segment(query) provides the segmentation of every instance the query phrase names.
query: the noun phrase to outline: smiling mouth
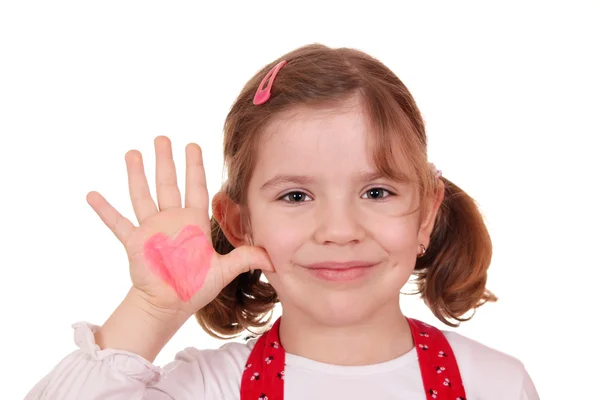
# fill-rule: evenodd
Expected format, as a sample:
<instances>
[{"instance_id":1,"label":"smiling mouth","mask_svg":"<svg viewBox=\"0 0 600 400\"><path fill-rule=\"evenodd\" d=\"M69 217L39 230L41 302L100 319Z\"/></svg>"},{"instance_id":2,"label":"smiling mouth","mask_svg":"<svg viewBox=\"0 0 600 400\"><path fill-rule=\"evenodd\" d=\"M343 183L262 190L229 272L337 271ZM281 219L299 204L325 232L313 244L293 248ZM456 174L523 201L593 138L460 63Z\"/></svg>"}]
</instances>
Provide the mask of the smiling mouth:
<instances>
[{"instance_id":1,"label":"smiling mouth","mask_svg":"<svg viewBox=\"0 0 600 400\"><path fill-rule=\"evenodd\" d=\"M366 261L354 261L338 262L328 261L326 262L322 262L310 264L303 267L313 269L329 269L333 270L342 269L347 269L365 267L369 267L374 265L374 263Z\"/></svg>"},{"instance_id":2,"label":"smiling mouth","mask_svg":"<svg viewBox=\"0 0 600 400\"><path fill-rule=\"evenodd\" d=\"M354 261L352 262L337 263L333 262L320 263L308 265L304 267L311 275L323 280L337 282L344 282L357 280L366 276L373 268L376 264L360 261Z\"/></svg>"}]
</instances>

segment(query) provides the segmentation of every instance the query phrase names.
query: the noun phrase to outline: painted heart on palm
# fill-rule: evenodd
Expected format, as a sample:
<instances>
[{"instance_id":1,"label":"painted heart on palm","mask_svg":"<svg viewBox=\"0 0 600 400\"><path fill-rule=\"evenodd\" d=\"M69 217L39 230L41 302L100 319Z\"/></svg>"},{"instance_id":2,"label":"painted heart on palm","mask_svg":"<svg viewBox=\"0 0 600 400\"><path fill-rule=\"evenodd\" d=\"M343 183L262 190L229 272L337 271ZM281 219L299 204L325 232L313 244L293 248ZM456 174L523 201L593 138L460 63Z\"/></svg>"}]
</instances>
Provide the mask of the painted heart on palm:
<instances>
[{"instance_id":1,"label":"painted heart on palm","mask_svg":"<svg viewBox=\"0 0 600 400\"><path fill-rule=\"evenodd\" d=\"M163 233L158 233L150 237L144 245L144 256L151 270L170 286L174 289L181 300L188 301L203 285L209 269L214 250L210 242L199 227L194 225L188 225L173 239Z\"/></svg>"}]
</instances>

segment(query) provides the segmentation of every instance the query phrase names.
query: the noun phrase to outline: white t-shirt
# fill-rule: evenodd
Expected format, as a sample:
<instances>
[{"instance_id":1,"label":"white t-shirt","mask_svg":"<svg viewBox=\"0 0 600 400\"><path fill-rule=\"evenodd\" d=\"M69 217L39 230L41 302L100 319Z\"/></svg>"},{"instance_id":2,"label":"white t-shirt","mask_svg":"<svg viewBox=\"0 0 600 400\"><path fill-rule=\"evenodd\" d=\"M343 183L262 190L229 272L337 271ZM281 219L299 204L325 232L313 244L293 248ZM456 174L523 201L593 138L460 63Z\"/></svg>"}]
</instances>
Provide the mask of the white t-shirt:
<instances>
[{"instance_id":1,"label":"white t-shirt","mask_svg":"<svg viewBox=\"0 0 600 400\"><path fill-rule=\"evenodd\" d=\"M80 348L68 356L29 393L27 399L48 399L75 400L97 399L196 400L239 400L240 384L245 364L257 339L242 343L232 342L214 350L200 350L190 347L177 354L176 359L163 368L156 367L136 354L111 349L97 350L93 334L99 327L83 323L75 324L75 340ZM394 360L367 366L337 366L318 362L302 357L286 353L284 400L376 399L381 400L426 400L415 348ZM455 332L443 331L455 354L468 400L540 400L535 387L522 363L515 358L467 338Z\"/></svg>"}]
</instances>

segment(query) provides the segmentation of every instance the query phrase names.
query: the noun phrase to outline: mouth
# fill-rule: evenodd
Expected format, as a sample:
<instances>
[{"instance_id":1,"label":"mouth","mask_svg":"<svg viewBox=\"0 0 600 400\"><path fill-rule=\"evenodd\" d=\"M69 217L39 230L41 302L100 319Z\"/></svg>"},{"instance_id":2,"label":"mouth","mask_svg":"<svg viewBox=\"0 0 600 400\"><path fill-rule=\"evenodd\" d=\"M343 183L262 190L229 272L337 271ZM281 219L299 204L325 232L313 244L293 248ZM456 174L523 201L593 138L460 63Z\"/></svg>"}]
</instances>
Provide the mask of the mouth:
<instances>
[{"instance_id":1,"label":"mouth","mask_svg":"<svg viewBox=\"0 0 600 400\"><path fill-rule=\"evenodd\" d=\"M304 266L310 274L320 279L328 281L341 282L353 281L365 277L376 264L374 263L362 261L352 261L350 262L329 262L317 263Z\"/></svg>"}]
</instances>

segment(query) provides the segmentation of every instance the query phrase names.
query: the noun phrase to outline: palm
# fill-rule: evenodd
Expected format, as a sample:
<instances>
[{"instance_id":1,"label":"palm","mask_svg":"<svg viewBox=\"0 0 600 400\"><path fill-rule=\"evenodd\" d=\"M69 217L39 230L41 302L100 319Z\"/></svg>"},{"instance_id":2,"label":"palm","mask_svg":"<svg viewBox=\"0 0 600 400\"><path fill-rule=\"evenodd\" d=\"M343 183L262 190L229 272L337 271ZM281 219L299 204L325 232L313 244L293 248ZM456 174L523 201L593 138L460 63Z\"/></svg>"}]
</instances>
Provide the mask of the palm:
<instances>
[{"instance_id":1,"label":"palm","mask_svg":"<svg viewBox=\"0 0 600 400\"><path fill-rule=\"evenodd\" d=\"M148 238L158 232L169 234L179 232L185 225L198 225L205 232L210 232L209 219L200 210L192 208L175 208L161 211L149 218L139 227L135 228L127 239L124 245L129 256L130 272L132 284L155 299L160 299L164 304L159 305L164 308L185 308L189 302L182 302L175 291L156 275L149 270L146 257L144 255L144 244ZM215 275L209 272L206 281L214 284Z\"/></svg>"}]
</instances>

